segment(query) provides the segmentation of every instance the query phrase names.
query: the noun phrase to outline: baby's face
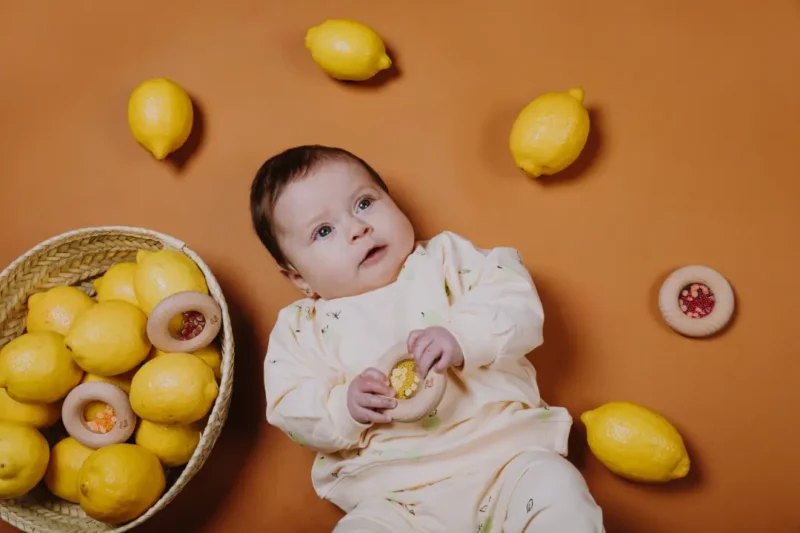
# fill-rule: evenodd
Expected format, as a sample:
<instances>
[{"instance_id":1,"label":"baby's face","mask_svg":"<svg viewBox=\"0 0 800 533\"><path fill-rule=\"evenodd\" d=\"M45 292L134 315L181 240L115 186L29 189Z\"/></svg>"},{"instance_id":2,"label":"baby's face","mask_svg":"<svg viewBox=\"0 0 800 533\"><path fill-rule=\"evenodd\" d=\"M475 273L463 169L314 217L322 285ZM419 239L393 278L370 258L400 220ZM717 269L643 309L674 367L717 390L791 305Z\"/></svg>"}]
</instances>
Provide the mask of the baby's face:
<instances>
[{"instance_id":1,"label":"baby's face","mask_svg":"<svg viewBox=\"0 0 800 533\"><path fill-rule=\"evenodd\" d=\"M332 161L320 165L305 176L288 184L275 203L273 215L278 241L292 268L284 270L288 278L303 291L307 289L325 299L353 296L385 286L395 281L406 258L413 251L414 233L411 223L390 197L371 178L368 172L356 162Z\"/></svg>"}]
</instances>

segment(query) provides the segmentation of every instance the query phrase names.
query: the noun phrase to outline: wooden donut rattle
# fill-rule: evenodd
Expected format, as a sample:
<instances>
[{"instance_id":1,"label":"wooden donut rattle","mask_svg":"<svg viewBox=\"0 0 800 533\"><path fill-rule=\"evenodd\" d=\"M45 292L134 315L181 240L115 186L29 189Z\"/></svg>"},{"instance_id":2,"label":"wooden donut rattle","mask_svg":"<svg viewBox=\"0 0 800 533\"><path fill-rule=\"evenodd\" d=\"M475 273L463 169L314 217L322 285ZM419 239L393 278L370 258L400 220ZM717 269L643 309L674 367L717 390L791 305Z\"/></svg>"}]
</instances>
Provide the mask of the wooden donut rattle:
<instances>
[{"instance_id":1,"label":"wooden donut rattle","mask_svg":"<svg viewBox=\"0 0 800 533\"><path fill-rule=\"evenodd\" d=\"M222 324L221 308L210 295L195 291L184 291L166 297L155 307L148 318L147 327L147 335L153 345L158 349L165 352L174 352L191 353L207 346L213 341L219 332ZM169 328L170 321L176 316L190 311L194 311L201 314L205 320L200 332L187 339L173 335Z\"/></svg>"},{"instance_id":2,"label":"wooden donut rattle","mask_svg":"<svg viewBox=\"0 0 800 533\"><path fill-rule=\"evenodd\" d=\"M715 334L727 326L731 319L735 308L735 298L731 285L719 272L702 265L689 265L677 269L665 279L659 292L659 309L664 320L672 329L688 337L705 337Z\"/></svg>"},{"instance_id":3,"label":"wooden donut rattle","mask_svg":"<svg viewBox=\"0 0 800 533\"><path fill-rule=\"evenodd\" d=\"M383 411L392 417L393 421L404 422L415 422L425 417L437 408L445 393L447 382L447 376L432 369L424 379L417 374L415 361L408 352L406 342L401 342L392 347L380 358L375 367L387 376L392 387L396 391L397 407Z\"/></svg>"},{"instance_id":4,"label":"wooden donut rattle","mask_svg":"<svg viewBox=\"0 0 800 533\"><path fill-rule=\"evenodd\" d=\"M67 432L77 441L92 449L98 449L102 447L127 441L133 433L137 422L137 418L132 409L128 397L124 391L113 384L98 381L84 383L77 386L65 397L62 407L62 421ZM111 407L111 416L103 421L87 421L84 417L84 411L87 405L93 402L102 402Z\"/></svg>"}]
</instances>

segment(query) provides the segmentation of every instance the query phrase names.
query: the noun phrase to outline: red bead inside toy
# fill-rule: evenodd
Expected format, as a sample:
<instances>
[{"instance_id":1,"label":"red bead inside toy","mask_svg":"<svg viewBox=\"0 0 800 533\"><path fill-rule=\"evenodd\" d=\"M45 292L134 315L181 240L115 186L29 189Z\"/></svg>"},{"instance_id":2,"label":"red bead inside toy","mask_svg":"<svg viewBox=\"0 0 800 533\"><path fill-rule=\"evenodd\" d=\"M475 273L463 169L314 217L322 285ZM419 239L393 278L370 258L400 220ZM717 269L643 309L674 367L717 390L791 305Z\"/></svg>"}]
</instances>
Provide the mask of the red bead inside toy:
<instances>
[{"instance_id":1,"label":"red bead inside toy","mask_svg":"<svg viewBox=\"0 0 800 533\"><path fill-rule=\"evenodd\" d=\"M681 311L687 316L691 318L704 318L713 312L716 301L713 291L706 285L702 283L695 282L687 285L681 290L678 296L678 301Z\"/></svg>"},{"instance_id":2,"label":"red bead inside toy","mask_svg":"<svg viewBox=\"0 0 800 533\"><path fill-rule=\"evenodd\" d=\"M183 313L183 322L180 337L183 341L191 339L197 336L204 329L206 320L204 315L196 311L188 311Z\"/></svg>"}]
</instances>

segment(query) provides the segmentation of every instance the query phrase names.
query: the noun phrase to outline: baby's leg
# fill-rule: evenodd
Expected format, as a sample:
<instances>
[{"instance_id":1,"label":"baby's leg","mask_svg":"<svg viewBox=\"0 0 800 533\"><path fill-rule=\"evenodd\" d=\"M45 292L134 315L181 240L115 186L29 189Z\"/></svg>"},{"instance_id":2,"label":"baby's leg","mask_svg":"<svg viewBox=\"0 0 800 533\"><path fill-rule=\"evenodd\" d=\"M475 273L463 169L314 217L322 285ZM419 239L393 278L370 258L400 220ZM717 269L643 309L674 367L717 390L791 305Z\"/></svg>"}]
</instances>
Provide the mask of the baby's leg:
<instances>
[{"instance_id":1,"label":"baby's leg","mask_svg":"<svg viewBox=\"0 0 800 533\"><path fill-rule=\"evenodd\" d=\"M332 533L413 533L420 530L415 528L410 521L411 515L397 503L389 501L383 498L371 500L367 500L359 504L338 523Z\"/></svg>"},{"instance_id":2,"label":"baby's leg","mask_svg":"<svg viewBox=\"0 0 800 533\"><path fill-rule=\"evenodd\" d=\"M509 500L503 533L600 533L604 532L601 508L595 502L582 475L573 465L557 453L548 451L537 451L524 454L526 458L524 469L512 490ZM515 476L508 481L513 482Z\"/></svg>"}]
</instances>

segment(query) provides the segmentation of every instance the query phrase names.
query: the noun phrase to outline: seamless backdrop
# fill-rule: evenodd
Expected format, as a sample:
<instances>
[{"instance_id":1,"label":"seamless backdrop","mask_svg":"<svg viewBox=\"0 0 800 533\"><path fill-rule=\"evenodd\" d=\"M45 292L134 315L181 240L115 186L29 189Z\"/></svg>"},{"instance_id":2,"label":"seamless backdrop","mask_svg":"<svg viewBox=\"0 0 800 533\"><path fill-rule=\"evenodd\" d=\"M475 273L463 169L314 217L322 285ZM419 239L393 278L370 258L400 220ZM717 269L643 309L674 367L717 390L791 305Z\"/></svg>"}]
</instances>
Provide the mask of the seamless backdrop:
<instances>
[{"instance_id":1,"label":"seamless backdrop","mask_svg":"<svg viewBox=\"0 0 800 533\"><path fill-rule=\"evenodd\" d=\"M248 186L263 159L290 145L314 142L344 146L368 160L385 178L425 238L447 228L465 235L482 247L509 245L520 249L540 289L546 312L545 345L532 355L547 402L568 406L577 421L570 451L606 512L608 532L792 532L800 528L798 430L800 344L798 340L800 191L800 98L800 4L796 0L663 2L499 0L495 2L255 1L22 2L0 1L0 259L3 266L47 237L78 227L121 224L147 227L180 237L205 258L221 281L237 326L236 392L228 425L205 469L167 510L140 529L147 532L329 532L341 513L315 497L308 478L312 455L266 424L260 362L276 312L295 298L248 226ZM640 402L668 416L685 436L694 463L690 478L669 486L643 487L614 478L587 452L579 412L616 398ZM535 183L516 170L507 149L507 135L516 114L534 95L581 85L594 122L590 141L581 159L559 178ZM673 268L696 263L709 265L729 277L740 305L731 329L713 340L688 340L669 330L656 313L658 284ZM386 39L398 69L379 83L355 85L333 82L313 64L302 42L307 28L329 17L351 17L371 25ZM141 80L166 75L184 86L197 102L199 119L189 147L160 165L133 141L126 123L127 96Z\"/></svg>"}]
</instances>

